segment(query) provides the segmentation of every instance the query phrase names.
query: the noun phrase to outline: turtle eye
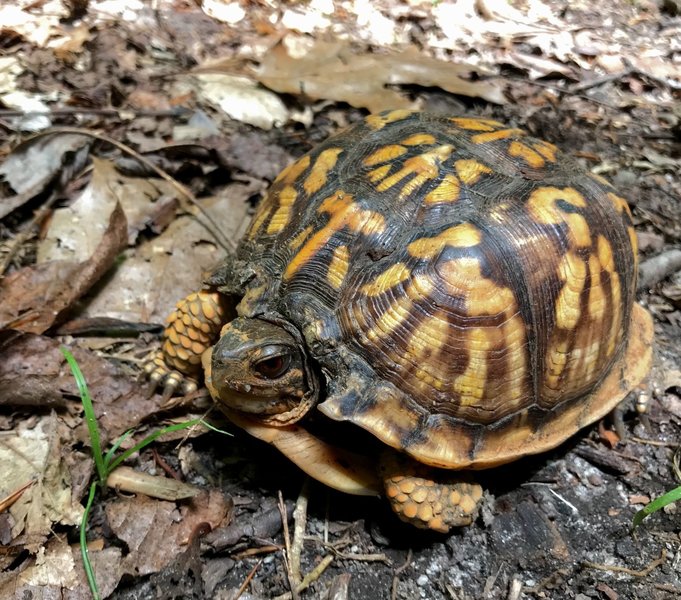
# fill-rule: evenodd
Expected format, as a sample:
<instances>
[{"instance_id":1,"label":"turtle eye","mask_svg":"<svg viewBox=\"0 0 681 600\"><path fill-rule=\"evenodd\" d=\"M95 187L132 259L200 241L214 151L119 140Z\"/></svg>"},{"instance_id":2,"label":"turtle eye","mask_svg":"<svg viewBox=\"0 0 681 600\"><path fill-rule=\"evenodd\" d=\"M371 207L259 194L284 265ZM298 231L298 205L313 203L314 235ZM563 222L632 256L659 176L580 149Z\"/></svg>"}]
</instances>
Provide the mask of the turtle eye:
<instances>
[{"instance_id":1,"label":"turtle eye","mask_svg":"<svg viewBox=\"0 0 681 600\"><path fill-rule=\"evenodd\" d=\"M291 361L290 355L279 355L264 359L254 365L254 369L258 374L267 379L278 379L288 371Z\"/></svg>"}]
</instances>

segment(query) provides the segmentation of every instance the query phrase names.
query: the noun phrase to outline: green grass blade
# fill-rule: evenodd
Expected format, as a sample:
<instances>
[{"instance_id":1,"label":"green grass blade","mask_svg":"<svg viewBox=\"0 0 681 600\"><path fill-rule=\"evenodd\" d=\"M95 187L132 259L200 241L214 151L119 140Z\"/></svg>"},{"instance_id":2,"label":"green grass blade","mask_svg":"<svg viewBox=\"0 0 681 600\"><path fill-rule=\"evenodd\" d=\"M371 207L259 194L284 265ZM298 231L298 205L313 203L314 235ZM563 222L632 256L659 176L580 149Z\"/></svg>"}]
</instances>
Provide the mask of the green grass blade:
<instances>
[{"instance_id":1,"label":"green grass blade","mask_svg":"<svg viewBox=\"0 0 681 600\"><path fill-rule=\"evenodd\" d=\"M111 463L114 458L114 454L120 447L122 443L132 435L133 431L132 429L127 431L116 440L110 449L106 454L104 458L104 462L107 473L107 476L111 471Z\"/></svg>"},{"instance_id":2,"label":"green grass blade","mask_svg":"<svg viewBox=\"0 0 681 600\"><path fill-rule=\"evenodd\" d=\"M71 370L77 385L81 398L92 448L92 452L100 484L104 485L107 475L107 473L101 450L100 436L96 417L87 384L75 358L65 346L61 346L60 350L64 356Z\"/></svg>"},{"instance_id":3,"label":"green grass blade","mask_svg":"<svg viewBox=\"0 0 681 600\"><path fill-rule=\"evenodd\" d=\"M652 501L634 515L633 522L633 529L635 530L647 516L661 509L665 506L674 502L681 500L681 486L679 486Z\"/></svg>"},{"instance_id":4,"label":"green grass blade","mask_svg":"<svg viewBox=\"0 0 681 600\"><path fill-rule=\"evenodd\" d=\"M94 572L89 557L89 553L87 545L86 533L90 510L93 504L97 487L97 483L93 482L90 487L89 492L88 499L82 516L80 528L80 546L83 565L91 592L94 600L100 600L98 589Z\"/></svg>"},{"instance_id":5,"label":"green grass blade","mask_svg":"<svg viewBox=\"0 0 681 600\"><path fill-rule=\"evenodd\" d=\"M108 472L112 471L119 465L132 455L150 444L158 438L165 434L188 428L203 422L202 419L195 419L193 420L167 426L160 429L146 436L143 440L124 452L114 460L112 461L108 467Z\"/></svg>"}]
</instances>

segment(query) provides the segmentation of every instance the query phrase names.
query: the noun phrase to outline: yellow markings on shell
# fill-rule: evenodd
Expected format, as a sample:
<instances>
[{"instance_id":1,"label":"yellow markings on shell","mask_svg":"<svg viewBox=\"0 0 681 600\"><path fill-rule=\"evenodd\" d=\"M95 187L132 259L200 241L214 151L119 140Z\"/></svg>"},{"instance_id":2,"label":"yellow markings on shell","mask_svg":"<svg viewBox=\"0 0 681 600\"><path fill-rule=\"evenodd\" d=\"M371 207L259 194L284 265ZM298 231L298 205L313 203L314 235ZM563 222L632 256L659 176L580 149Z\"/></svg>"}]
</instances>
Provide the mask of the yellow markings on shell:
<instances>
[{"instance_id":1,"label":"yellow markings on shell","mask_svg":"<svg viewBox=\"0 0 681 600\"><path fill-rule=\"evenodd\" d=\"M303 265L307 263L326 245L333 235L346 228L353 232L368 235L384 232L386 226L384 217L379 213L365 209L355 202L353 196L340 190L333 195L326 198L321 204L317 212L329 214L329 220L322 228L310 236L286 267L283 276L284 281L290 279Z\"/></svg>"},{"instance_id":2,"label":"yellow markings on shell","mask_svg":"<svg viewBox=\"0 0 681 600\"><path fill-rule=\"evenodd\" d=\"M407 148L404 146L396 144L389 145L386 145L379 148L363 160L363 164L369 167L389 162L403 155L407 152Z\"/></svg>"},{"instance_id":3,"label":"yellow markings on shell","mask_svg":"<svg viewBox=\"0 0 681 600\"><path fill-rule=\"evenodd\" d=\"M372 183L376 183L384 179L388 174L392 168L392 164L386 164L370 171L367 174L367 176Z\"/></svg>"},{"instance_id":4,"label":"yellow markings on shell","mask_svg":"<svg viewBox=\"0 0 681 600\"><path fill-rule=\"evenodd\" d=\"M320 153L311 169L309 174L303 183L303 187L307 194L311 195L318 191L322 188L327 181L329 171L334 168L337 162L339 155L343 152L343 148L329 148Z\"/></svg>"},{"instance_id":5,"label":"yellow markings on shell","mask_svg":"<svg viewBox=\"0 0 681 600\"><path fill-rule=\"evenodd\" d=\"M556 156L558 149L555 145L550 143L543 140L533 140L531 146L549 162L556 162Z\"/></svg>"},{"instance_id":6,"label":"yellow markings on shell","mask_svg":"<svg viewBox=\"0 0 681 600\"><path fill-rule=\"evenodd\" d=\"M401 141L401 144L408 146L425 145L433 145L436 143L436 139L433 135L424 133L418 133L410 136Z\"/></svg>"},{"instance_id":7,"label":"yellow markings on shell","mask_svg":"<svg viewBox=\"0 0 681 600\"><path fill-rule=\"evenodd\" d=\"M507 403L519 404L523 397L525 383L524 376L528 367L528 357L525 350L526 338L526 328L523 320L519 315L515 315L506 322L502 327L503 334L508 353L507 357L508 363L508 382L506 391Z\"/></svg>"},{"instance_id":8,"label":"yellow markings on shell","mask_svg":"<svg viewBox=\"0 0 681 600\"><path fill-rule=\"evenodd\" d=\"M488 363L487 357L494 344L490 330L482 328L470 328L467 332L467 338L466 347L469 351L469 360L465 371L454 379L452 386L453 392L460 394L460 406L469 406L479 404L483 397L487 381Z\"/></svg>"},{"instance_id":9,"label":"yellow markings on shell","mask_svg":"<svg viewBox=\"0 0 681 600\"><path fill-rule=\"evenodd\" d=\"M471 141L476 144L481 144L517 136L524 136L525 132L519 129L511 128L491 132L476 134L471 137Z\"/></svg>"},{"instance_id":10,"label":"yellow markings on shell","mask_svg":"<svg viewBox=\"0 0 681 600\"><path fill-rule=\"evenodd\" d=\"M311 160L310 154L304 156L287 167L278 175L274 181L274 184L281 183L286 183L290 184L296 181L305 170L309 167Z\"/></svg>"},{"instance_id":11,"label":"yellow markings on shell","mask_svg":"<svg viewBox=\"0 0 681 600\"><path fill-rule=\"evenodd\" d=\"M266 196L258 207L257 211L252 220L246 235L249 238L254 238L258 233L263 224L272 212L272 208L271 196Z\"/></svg>"},{"instance_id":12,"label":"yellow markings on shell","mask_svg":"<svg viewBox=\"0 0 681 600\"><path fill-rule=\"evenodd\" d=\"M370 115L365 118L365 123L371 128L375 130L380 130L386 125L395 122L406 119L415 113L414 111L403 109L398 109L386 113Z\"/></svg>"},{"instance_id":13,"label":"yellow markings on shell","mask_svg":"<svg viewBox=\"0 0 681 600\"><path fill-rule=\"evenodd\" d=\"M410 158L404 161L403 167L399 171L383 180L376 186L376 190L380 192L385 191L398 184L407 177L413 175L412 179L404 185L403 185L399 195L401 200L422 186L426 181L434 179L439 176L441 163L447 159L451 154L454 148L450 145L442 145L419 155Z\"/></svg>"},{"instance_id":14,"label":"yellow markings on shell","mask_svg":"<svg viewBox=\"0 0 681 600\"><path fill-rule=\"evenodd\" d=\"M517 141L513 141L509 146L508 151L510 155L523 160L532 168L542 168L545 164L545 160L542 155L524 143Z\"/></svg>"},{"instance_id":15,"label":"yellow markings on shell","mask_svg":"<svg viewBox=\"0 0 681 600\"><path fill-rule=\"evenodd\" d=\"M595 321L599 321L604 318L607 305L606 302L607 301L603 286L601 275L601 265L597 255L593 254L589 257L588 264L591 281L591 285L589 290L588 307L589 316Z\"/></svg>"},{"instance_id":16,"label":"yellow markings on shell","mask_svg":"<svg viewBox=\"0 0 681 600\"><path fill-rule=\"evenodd\" d=\"M623 325L622 321L621 292L620 277L615 271L610 274L610 283L612 310L612 324L606 352L608 356L611 356L615 350L617 342L620 338Z\"/></svg>"},{"instance_id":17,"label":"yellow markings on shell","mask_svg":"<svg viewBox=\"0 0 681 600\"><path fill-rule=\"evenodd\" d=\"M570 330L575 328L581 315L580 301L586 280L586 262L573 252L569 252L564 255L558 267L558 274L564 284L556 301L555 310L556 325L561 329Z\"/></svg>"},{"instance_id":18,"label":"yellow markings on shell","mask_svg":"<svg viewBox=\"0 0 681 600\"><path fill-rule=\"evenodd\" d=\"M285 228L289 221L291 216L291 208L295 202L298 196L298 192L291 185L287 185L280 190L276 196L278 199L278 207L274 213L267 228L267 234L275 234L280 232Z\"/></svg>"},{"instance_id":19,"label":"yellow markings on shell","mask_svg":"<svg viewBox=\"0 0 681 600\"><path fill-rule=\"evenodd\" d=\"M596 181L601 184L609 188L613 187L611 183L605 178L600 175L597 174L592 172L589 172L589 176Z\"/></svg>"},{"instance_id":20,"label":"yellow markings on shell","mask_svg":"<svg viewBox=\"0 0 681 600\"><path fill-rule=\"evenodd\" d=\"M474 159L460 159L455 162L455 168L460 181L467 185L474 185L480 178L484 174L489 174L493 172L492 169Z\"/></svg>"},{"instance_id":21,"label":"yellow markings on shell","mask_svg":"<svg viewBox=\"0 0 681 600\"><path fill-rule=\"evenodd\" d=\"M469 223L464 223L448 228L436 236L428 238L421 238L416 240L408 245L408 251L410 255L416 258L431 259L437 255L447 246L462 248L472 247L478 245L482 238L481 232L473 225Z\"/></svg>"},{"instance_id":22,"label":"yellow markings on shell","mask_svg":"<svg viewBox=\"0 0 681 600\"><path fill-rule=\"evenodd\" d=\"M558 188L549 186L539 188L533 191L527 203L528 211L538 223L555 225L563 223L567 224L572 243L579 247L589 247L592 242L591 233L586 219L579 213L565 211L558 206L558 201L563 201L575 207L583 208L587 205L583 196L573 188Z\"/></svg>"},{"instance_id":23,"label":"yellow markings on shell","mask_svg":"<svg viewBox=\"0 0 681 600\"><path fill-rule=\"evenodd\" d=\"M411 275L409 282L405 287L404 294L394 297L391 303L379 317L373 326L367 333L367 338L373 341L389 335L399 326L410 318L412 314L413 302L422 300L430 294L434 288L432 280L427 276L420 274ZM399 357L395 360L400 360L404 357Z\"/></svg>"},{"instance_id":24,"label":"yellow markings on shell","mask_svg":"<svg viewBox=\"0 0 681 600\"><path fill-rule=\"evenodd\" d=\"M495 315L506 313L513 314L517 309L515 297L511 289L507 287L497 285L493 280L483 277L480 263L476 258L464 257L445 262L438 268L452 295L464 294L466 302L466 314L470 316Z\"/></svg>"},{"instance_id":25,"label":"yellow markings on shell","mask_svg":"<svg viewBox=\"0 0 681 600\"><path fill-rule=\"evenodd\" d=\"M556 344L552 344L552 346L548 353L547 360L547 371L544 382L547 387L553 390L558 390L560 382L561 376L567 364L569 345L566 340Z\"/></svg>"},{"instance_id":26,"label":"yellow markings on shell","mask_svg":"<svg viewBox=\"0 0 681 600\"><path fill-rule=\"evenodd\" d=\"M632 215L627 201L623 198L611 192L608 192L607 195L619 213L625 213L631 217Z\"/></svg>"},{"instance_id":27,"label":"yellow markings on shell","mask_svg":"<svg viewBox=\"0 0 681 600\"><path fill-rule=\"evenodd\" d=\"M427 357L431 352L435 353L444 345L448 338L449 324L447 320L439 315L434 315L421 322L412 332L407 347L409 356L417 359Z\"/></svg>"},{"instance_id":28,"label":"yellow markings on shell","mask_svg":"<svg viewBox=\"0 0 681 600\"><path fill-rule=\"evenodd\" d=\"M423 202L425 205L429 205L441 203L452 203L458 201L460 194L460 182L457 177L451 174L446 174L441 181L435 188L425 195Z\"/></svg>"},{"instance_id":29,"label":"yellow markings on shell","mask_svg":"<svg viewBox=\"0 0 681 600\"><path fill-rule=\"evenodd\" d=\"M281 186L285 188L296 181L302 172L308 168L311 160L309 155L307 155L285 168L277 177L273 183L271 190L261 203L252 221L246 234L246 237L253 238L259 233L260 229L269 216L274 213L274 216L281 222L290 207L277 216L278 209L277 204L281 200L280 193ZM280 231L275 225L276 231L270 232L268 227L268 233L272 233Z\"/></svg>"},{"instance_id":30,"label":"yellow markings on shell","mask_svg":"<svg viewBox=\"0 0 681 600\"><path fill-rule=\"evenodd\" d=\"M597 249L598 257L603 269L610 273L615 272L615 267L614 258L611 245L603 235L598 235L597 240Z\"/></svg>"},{"instance_id":31,"label":"yellow markings on shell","mask_svg":"<svg viewBox=\"0 0 681 600\"><path fill-rule=\"evenodd\" d=\"M289 241L288 245L290 249L294 250L298 250L304 242L310 235L313 229L313 228L310 224Z\"/></svg>"},{"instance_id":32,"label":"yellow markings on shell","mask_svg":"<svg viewBox=\"0 0 681 600\"><path fill-rule=\"evenodd\" d=\"M373 341L388 336L403 323L410 318L412 307L412 300L408 297L402 296L393 300L393 301L379 317L371 328L367 333L367 338Z\"/></svg>"},{"instance_id":33,"label":"yellow markings on shell","mask_svg":"<svg viewBox=\"0 0 681 600\"><path fill-rule=\"evenodd\" d=\"M597 252L599 261L603 270L608 273L610 286L611 322L610 337L609 335L606 351L607 356L611 356L615 350L620 334L622 328L621 287L619 275L616 271L616 267L613 254L612 247L608 241L603 235L599 235L597 239Z\"/></svg>"},{"instance_id":34,"label":"yellow markings on shell","mask_svg":"<svg viewBox=\"0 0 681 600\"><path fill-rule=\"evenodd\" d=\"M496 130L496 128L503 127L504 125L498 121L486 119L466 118L451 118L450 121L454 123L459 128L471 131L478 131L491 132Z\"/></svg>"},{"instance_id":35,"label":"yellow markings on shell","mask_svg":"<svg viewBox=\"0 0 681 600\"><path fill-rule=\"evenodd\" d=\"M373 281L364 285L361 291L369 296L376 296L388 290L409 279L410 275L410 271L404 263L400 262L392 265L384 271L379 274Z\"/></svg>"},{"instance_id":36,"label":"yellow markings on shell","mask_svg":"<svg viewBox=\"0 0 681 600\"><path fill-rule=\"evenodd\" d=\"M349 266L349 252L347 246L343 245L338 247L334 250L331 262L327 274L327 280L333 289L340 289L341 286L347 274Z\"/></svg>"}]
</instances>

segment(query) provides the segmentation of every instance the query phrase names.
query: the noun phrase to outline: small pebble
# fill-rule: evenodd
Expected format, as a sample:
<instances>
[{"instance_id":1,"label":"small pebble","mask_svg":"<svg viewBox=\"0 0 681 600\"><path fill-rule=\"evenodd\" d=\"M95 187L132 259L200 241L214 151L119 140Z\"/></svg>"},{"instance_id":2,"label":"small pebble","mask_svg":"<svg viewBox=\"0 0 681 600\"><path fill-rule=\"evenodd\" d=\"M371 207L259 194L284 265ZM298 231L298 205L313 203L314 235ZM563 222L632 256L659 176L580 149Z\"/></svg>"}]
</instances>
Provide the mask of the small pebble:
<instances>
[{"instance_id":1,"label":"small pebble","mask_svg":"<svg viewBox=\"0 0 681 600\"><path fill-rule=\"evenodd\" d=\"M427 575L423 574L425 575L420 575L417 580L417 585L422 587L427 585L429 583L429 579Z\"/></svg>"}]
</instances>

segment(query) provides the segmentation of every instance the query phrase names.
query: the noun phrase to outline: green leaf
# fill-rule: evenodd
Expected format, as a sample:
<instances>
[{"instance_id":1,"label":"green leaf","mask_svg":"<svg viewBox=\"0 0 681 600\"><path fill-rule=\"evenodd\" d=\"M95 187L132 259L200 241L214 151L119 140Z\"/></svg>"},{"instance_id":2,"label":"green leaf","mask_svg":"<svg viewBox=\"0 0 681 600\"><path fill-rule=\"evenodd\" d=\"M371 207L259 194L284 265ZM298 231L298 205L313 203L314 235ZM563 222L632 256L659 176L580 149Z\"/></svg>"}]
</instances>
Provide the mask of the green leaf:
<instances>
[{"instance_id":1,"label":"green leaf","mask_svg":"<svg viewBox=\"0 0 681 600\"><path fill-rule=\"evenodd\" d=\"M652 501L634 515L633 522L633 529L635 530L647 516L656 512L671 503L681 500L681 486L679 486Z\"/></svg>"},{"instance_id":2,"label":"green leaf","mask_svg":"<svg viewBox=\"0 0 681 600\"><path fill-rule=\"evenodd\" d=\"M92 452L95 463L99 481L99 484L103 486L108 475L101 450L100 436L97 421L89 391L84 377L75 358L69 350L65 346L61 346L60 350L64 356L72 372L80 394L83 407L92 448Z\"/></svg>"}]
</instances>

